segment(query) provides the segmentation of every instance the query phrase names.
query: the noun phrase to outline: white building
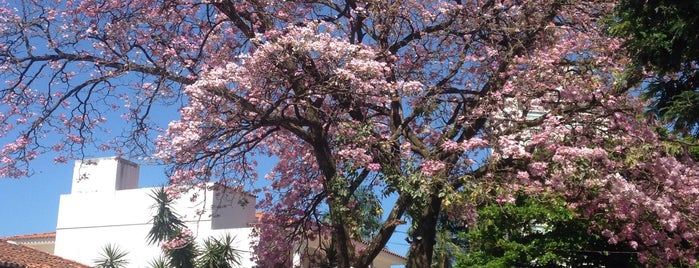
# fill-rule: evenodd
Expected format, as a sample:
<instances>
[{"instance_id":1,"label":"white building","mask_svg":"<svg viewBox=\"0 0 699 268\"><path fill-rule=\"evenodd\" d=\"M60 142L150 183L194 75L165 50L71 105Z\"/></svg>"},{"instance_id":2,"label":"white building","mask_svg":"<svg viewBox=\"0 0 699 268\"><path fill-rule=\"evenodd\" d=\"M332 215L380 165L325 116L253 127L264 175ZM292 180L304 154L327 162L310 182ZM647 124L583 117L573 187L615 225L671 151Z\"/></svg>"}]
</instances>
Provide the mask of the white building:
<instances>
[{"instance_id":1,"label":"white building","mask_svg":"<svg viewBox=\"0 0 699 268\"><path fill-rule=\"evenodd\" d=\"M149 267L148 263L162 254L159 245L148 245L146 237L152 226L151 220L156 211L153 207L155 201L150 195L155 188L138 188L138 165L118 157L89 159L75 162L71 194L61 195L56 231L54 255L91 265L100 255L105 245L112 244L128 252L129 267ZM257 221L255 215L255 197L247 194L237 193L222 187L217 187L201 193L194 203L186 196L176 202L173 207L200 243L205 239L212 236L218 238L225 234L235 237L236 247L242 252L241 259L244 268L255 265L251 260L251 239L252 225ZM247 201L249 205L239 205L241 200Z\"/></svg>"},{"instance_id":2,"label":"white building","mask_svg":"<svg viewBox=\"0 0 699 268\"><path fill-rule=\"evenodd\" d=\"M157 212L153 206L155 202L150 195L155 188L138 188L139 168L137 164L117 157L108 157L76 161L74 169L71 193L61 195L55 235L51 233L17 236L5 239L21 244L40 249L58 256L84 264L91 265L99 258L105 246L109 244L114 245L127 252L128 267L151 267L150 262L162 255L159 245L148 245L146 237L152 226L151 218ZM245 193L235 192L225 187L210 187L205 191L200 192L196 202L190 202L191 194L183 197L172 206L193 233L198 243L209 237L219 238L225 234L235 237L235 246L241 253L242 267L253 267L251 246L255 239L250 236L257 221L255 209L255 196ZM373 268L387 268L405 263L405 258L385 250L374 261ZM297 266L308 267L308 262L297 254L290 254Z\"/></svg>"}]
</instances>

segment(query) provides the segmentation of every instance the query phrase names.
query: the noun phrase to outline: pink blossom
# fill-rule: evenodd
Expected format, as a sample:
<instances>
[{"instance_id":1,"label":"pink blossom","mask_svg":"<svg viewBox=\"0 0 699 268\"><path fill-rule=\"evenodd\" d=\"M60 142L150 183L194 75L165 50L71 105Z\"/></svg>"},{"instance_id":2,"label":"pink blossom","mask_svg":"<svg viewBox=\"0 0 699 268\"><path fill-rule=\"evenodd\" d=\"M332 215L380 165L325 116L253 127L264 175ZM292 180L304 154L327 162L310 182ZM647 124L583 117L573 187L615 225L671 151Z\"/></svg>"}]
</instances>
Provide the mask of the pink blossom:
<instances>
[{"instance_id":1,"label":"pink blossom","mask_svg":"<svg viewBox=\"0 0 699 268\"><path fill-rule=\"evenodd\" d=\"M426 176L429 177L433 176L437 173L441 171L446 167L445 163L440 161L434 160L426 160L420 165L422 173Z\"/></svg>"},{"instance_id":2,"label":"pink blossom","mask_svg":"<svg viewBox=\"0 0 699 268\"><path fill-rule=\"evenodd\" d=\"M462 148L461 147L458 143L457 143L448 139L441 144L441 148L446 151L456 151Z\"/></svg>"},{"instance_id":3,"label":"pink blossom","mask_svg":"<svg viewBox=\"0 0 699 268\"><path fill-rule=\"evenodd\" d=\"M193 236L191 231L187 228L183 228L177 236L161 243L161 249L166 252L175 249L181 248L185 246L190 243L193 243Z\"/></svg>"},{"instance_id":4,"label":"pink blossom","mask_svg":"<svg viewBox=\"0 0 699 268\"><path fill-rule=\"evenodd\" d=\"M380 171L381 167L382 166L378 163L370 163L367 167L368 170L376 172L376 171Z\"/></svg>"},{"instance_id":5,"label":"pink blossom","mask_svg":"<svg viewBox=\"0 0 699 268\"><path fill-rule=\"evenodd\" d=\"M635 251L638 247L638 242L634 241L630 241L629 244Z\"/></svg>"}]
</instances>

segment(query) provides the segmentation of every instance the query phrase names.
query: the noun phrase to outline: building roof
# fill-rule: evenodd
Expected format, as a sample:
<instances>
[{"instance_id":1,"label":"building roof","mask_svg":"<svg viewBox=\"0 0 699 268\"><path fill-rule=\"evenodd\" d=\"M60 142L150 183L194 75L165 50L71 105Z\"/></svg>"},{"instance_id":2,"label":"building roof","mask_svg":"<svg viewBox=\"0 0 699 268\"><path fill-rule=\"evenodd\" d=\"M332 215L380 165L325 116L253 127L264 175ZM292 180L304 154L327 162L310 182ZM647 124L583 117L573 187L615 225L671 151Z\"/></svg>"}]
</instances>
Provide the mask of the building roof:
<instances>
[{"instance_id":1,"label":"building roof","mask_svg":"<svg viewBox=\"0 0 699 268\"><path fill-rule=\"evenodd\" d=\"M387 248L383 248L382 251L384 253L398 258L404 261L408 261L406 257L402 255L389 250ZM352 241L354 245L358 245L363 248L370 245L367 242L358 240L352 240Z\"/></svg>"},{"instance_id":2,"label":"building roof","mask_svg":"<svg viewBox=\"0 0 699 268\"><path fill-rule=\"evenodd\" d=\"M55 239L56 233L54 232L48 232L44 233L39 233L33 234L19 235L1 238L0 239L4 240L8 240L12 241L17 240L41 239Z\"/></svg>"},{"instance_id":3,"label":"building roof","mask_svg":"<svg viewBox=\"0 0 699 268\"><path fill-rule=\"evenodd\" d=\"M0 240L0 267L5 268L50 268L54 267L71 268L89 268L89 266L65 259L45 252L4 240Z\"/></svg>"}]
</instances>

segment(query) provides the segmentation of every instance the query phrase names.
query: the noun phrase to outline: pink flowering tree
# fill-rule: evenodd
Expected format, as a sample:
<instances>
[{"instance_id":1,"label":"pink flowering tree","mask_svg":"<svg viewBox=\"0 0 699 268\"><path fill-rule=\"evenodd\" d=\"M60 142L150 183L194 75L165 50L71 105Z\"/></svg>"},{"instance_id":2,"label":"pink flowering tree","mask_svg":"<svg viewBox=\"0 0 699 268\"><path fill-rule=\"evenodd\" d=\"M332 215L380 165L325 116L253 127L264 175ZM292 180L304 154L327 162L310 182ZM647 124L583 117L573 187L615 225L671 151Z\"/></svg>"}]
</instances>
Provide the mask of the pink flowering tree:
<instances>
[{"instance_id":1,"label":"pink flowering tree","mask_svg":"<svg viewBox=\"0 0 699 268\"><path fill-rule=\"evenodd\" d=\"M579 217L595 218L589 230L609 237L609 243L627 243L640 252L640 260L649 264L693 263L697 246L698 187L696 162L666 154L651 124L638 117L645 105L626 92L617 77L627 60L617 53L620 41L605 36L603 21L612 12L612 1L238 1L226 0L204 1L102 0L53 2L25 1L0 7L0 74L5 81L0 96L5 107L0 116L0 137L11 140L0 152L0 175L26 176L29 162L43 152L60 151L57 162L80 156L90 147L129 155L152 156L172 166L169 194L214 180L247 190L257 178L255 161L266 155L280 159L266 177L270 186L258 190L262 215L256 252L259 266L289 263L289 250L323 240L337 267L366 267L378 255L399 224L411 224L408 267L430 267L439 215L475 221L472 210L482 193L501 202L511 202L515 193L552 194L564 199ZM353 217L357 190L398 196L393 204L385 204L386 217L364 247L356 248L352 234L362 224ZM164 111L179 110L179 118L166 126L155 118ZM128 127L121 132L108 129L107 122L124 119Z\"/></svg>"}]
</instances>

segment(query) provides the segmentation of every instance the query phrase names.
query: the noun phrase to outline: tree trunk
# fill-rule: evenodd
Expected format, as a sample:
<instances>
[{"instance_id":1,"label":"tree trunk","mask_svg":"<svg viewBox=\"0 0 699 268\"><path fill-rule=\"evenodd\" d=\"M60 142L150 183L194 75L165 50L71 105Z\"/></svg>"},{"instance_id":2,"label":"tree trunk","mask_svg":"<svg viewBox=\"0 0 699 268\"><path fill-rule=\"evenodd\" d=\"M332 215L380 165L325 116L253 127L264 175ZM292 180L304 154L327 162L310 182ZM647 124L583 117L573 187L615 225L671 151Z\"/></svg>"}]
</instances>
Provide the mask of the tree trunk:
<instances>
[{"instance_id":1,"label":"tree trunk","mask_svg":"<svg viewBox=\"0 0 699 268\"><path fill-rule=\"evenodd\" d=\"M343 210L349 198L338 193L335 190L345 187L344 183L338 179L333 157L324 132L319 123L311 128L311 138L305 140L313 145L314 151L316 155L316 160L320 169L325 177L324 186L325 190L329 192L329 196L327 200L332 227L331 234L331 244L335 253L334 259L327 257L328 262L339 268L349 268L353 257L353 248L349 234L346 228L346 219Z\"/></svg>"},{"instance_id":2,"label":"tree trunk","mask_svg":"<svg viewBox=\"0 0 699 268\"><path fill-rule=\"evenodd\" d=\"M436 192L433 192L430 197L429 202L420 215L416 215L413 217L417 224L417 228L412 234L411 238L412 242L408 254L408 260L406 264L406 268L423 268L431 266L433 251L436 241L436 229L439 215L441 208L441 200Z\"/></svg>"},{"instance_id":3,"label":"tree trunk","mask_svg":"<svg viewBox=\"0 0 699 268\"><path fill-rule=\"evenodd\" d=\"M351 240L347 232L343 215L337 204L334 204L335 200L330 199L328 203L330 207L331 219L333 227L332 228L331 243L335 251L336 260L329 260L334 262L335 267L342 268L350 268L352 248Z\"/></svg>"}]
</instances>

